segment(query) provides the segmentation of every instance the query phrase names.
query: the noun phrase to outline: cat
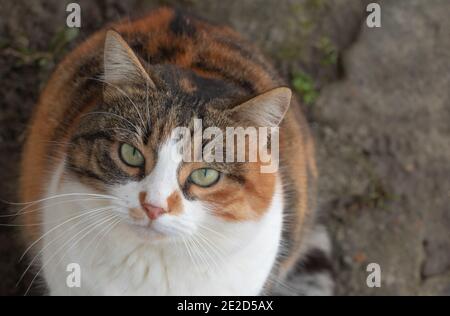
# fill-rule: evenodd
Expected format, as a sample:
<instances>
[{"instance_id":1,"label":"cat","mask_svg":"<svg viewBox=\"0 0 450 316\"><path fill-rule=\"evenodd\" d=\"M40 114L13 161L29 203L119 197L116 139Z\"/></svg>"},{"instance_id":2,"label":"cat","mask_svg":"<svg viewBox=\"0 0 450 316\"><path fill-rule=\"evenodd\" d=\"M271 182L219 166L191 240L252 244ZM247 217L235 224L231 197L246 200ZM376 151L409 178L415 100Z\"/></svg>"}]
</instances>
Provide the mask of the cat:
<instances>
[{"instance_id":1,"label":"cat","mask_svg":"<svg viewBox=\"0 0 450 316\"><path fill-rule=\"evenodd\" d=\"M333 294L333 284L329 262L330 246L326 230L316 222L315 200L317 175L313 141L299 105L284 82L260 52L229 27L214 24L170 8L160 8L137 20L117 23L94 34L64 58L55 70L40 97L29 128L21 165L20 196L26 206L20 211L29 260L35 283L41 274L50 295L204 295ZM280 166L277 172L263 173L258 168L263 162L187 162L182 160L172 132L179 126L192 127L193 119L202 119L203 127L254 126L279 127ZM75 287L66 283L72 264L78 265L80 281Z\"/></svg>"}]
</instances>

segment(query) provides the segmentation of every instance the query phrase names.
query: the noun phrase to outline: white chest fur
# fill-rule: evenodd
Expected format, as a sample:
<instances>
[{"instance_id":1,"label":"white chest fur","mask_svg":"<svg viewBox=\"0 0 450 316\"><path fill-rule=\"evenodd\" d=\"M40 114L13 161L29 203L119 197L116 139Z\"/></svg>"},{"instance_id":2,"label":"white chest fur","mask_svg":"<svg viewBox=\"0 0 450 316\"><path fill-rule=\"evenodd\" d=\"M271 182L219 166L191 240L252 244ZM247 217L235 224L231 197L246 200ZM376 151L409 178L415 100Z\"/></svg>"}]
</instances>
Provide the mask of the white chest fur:
<instances>
[{"instance_id":1,"label":"white chest fur","mask_svg":"<svg viewBox=\"0 0 450 316\"><path fill-rule=\"evenodd\" d=\"M137 235L131 226L123 222L118 224L110 231L105 230L105 225L93 225L94 219L81 216L54 230L56 225L79 215L83 206L77 201L57 205L53 202L47 202L43 211L44 231L47 235L43 239L41 255L42 270L51 295L255 295L259 294L270 272L276 258L280 240L282 220L282 200L281 185L278 183L270 208L263 218L255 222L235 223L220 222L210 223L214 228L208 236L203 235L202 239L187 242L188 248L184 242L170 243L149 243ZM59 176L57 171L49 188L49 195L62 194L70 192L85 192L87 188L75 183L56 186ZM70 287L66 280L72 273L67 271L67 267L71 262L80 266L81 287Z\"/></svg>"}]
</instances>

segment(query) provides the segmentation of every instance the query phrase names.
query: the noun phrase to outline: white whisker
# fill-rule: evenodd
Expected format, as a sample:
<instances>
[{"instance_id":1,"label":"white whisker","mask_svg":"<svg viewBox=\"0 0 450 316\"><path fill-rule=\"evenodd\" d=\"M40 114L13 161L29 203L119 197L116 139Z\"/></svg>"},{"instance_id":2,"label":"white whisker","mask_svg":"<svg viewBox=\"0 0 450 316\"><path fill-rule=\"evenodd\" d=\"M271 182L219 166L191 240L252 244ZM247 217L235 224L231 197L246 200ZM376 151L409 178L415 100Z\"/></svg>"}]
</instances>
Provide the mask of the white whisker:
<instances>
[{"instance_id":1,"label":"white whisker","mask_svg":"<svg viewBox=\"0 0 450 316\"><path fill-rule=\"evenodd\" d=\"M83 213L72 217L60 224L52 228L40 237L29 246L22 255L19 260L19 262L23 259L30 249L35 245L47 235L57 229L63 225L68 223L76 219L87 215L105 210L107 210L113 207L114 206L109 206L105 207L99 208L96 209L87 211L85 210L82 211Z\"/></svg>"},{"instance_id":2,"label":"white whisker","mask_svg":"<svg viewBox=\"0 0 450 316\"><path fill-rule=\"evenodd\" d=\"M18 212L14 214L0 215L0 218L12 217L16 217L18 216L36 212L46 208L51 208L55 206L67 203L74 202L96 201L102 201L110 199L108 198L102 198L94 197L96 198L80 199L74 199L66 200L51 204L42 206L36 209L34 209L30 211L24 211L26 212L23 211L29 207L23 209Z\"/></svg>"},{"instance_id":3,"label":"white whisker","mask_svg":"<svg viewBox=\"0 0 450 316\"><path fill-rule=\"evenodd\" d=\"M105 237L116 225L117 224L122 221L122 220L119 215L115 215L117 216L113 218L111 223L107 225L104 229L100 230L92 239L90 243L89 243L81 253L80 257L84 259L84 254L87 249L91 246L94 241L98 241L97 242L93 250L92 254L95 254L100 243ZM101 235L99 234L104 233L98 240L97 238ZM92 261L92 256L91 259Z\"/></svg>"},{"instance_id":4,"label":"white whisker","mask_svg":"<svg viewBox=\"0 0 450 316\"><path fill-rule=\"evenodd\" d=\"M129 124L134 128L135 132L139 134L140 129L134 124L130 121L124 117L114 113L108 112L96 111L94 112L90 112L83 115L83 117L90 115L99 114L110 115L121 119L125 121Z\"/></svg>"},{"instance_id":5,"label":"white whisker","mask_svg":"<svg viewBox=\"0 0 450 316\"><path fill-rule=\"evenodd\" d=\"M60 194L52 196L37 200L26 202L18 202L20 203L4 201L2 202L13 205L25 205L43 202L51 199L69 196L91 196L109 198L114 199L121 200L120 198L110 195L97 194L87 193L68 193L64 194Z\"/></svg>"},{"instance_id":6,"label":"white whisker","mask_svg":"<svg viewBox=\"0 0 450 316\"><path fill-rule=\"evenodd\" d=\"M109 85L116 89L126 97L130 102L132 104L138 115L144 128L146 127L145 121L144 120L137 106L136 105L125 91L124 91L119 87L118 86L104 80L102 80L98 78L92 78L90 79L96 80ZM137 129L136 131L138 131Z\"/></svg>"},{"instance_id":7,"label":"white whisker","mask_svg":"<svg viewBox=\"0 0 450 316\"><path fill-rule=\"evenodd\" d=\"M109 218L105 221L101 221L105 219L104 218L94 223L89 225L83 229L81 230L76 234L69 240L65 242L62 246L58 248L48 261L43 264L32 280L24 295L26 296L29 291L31 288L35 280L43 269L55 258L55 256L59 254L66 245L74 239L80 234L88 229L88 233L82 236L76 243L80 241L92 231L92 227L94 226L94 230L100 222L103 223L109 220L111 218L107 217Z\"/></svg>"}]
</instances>

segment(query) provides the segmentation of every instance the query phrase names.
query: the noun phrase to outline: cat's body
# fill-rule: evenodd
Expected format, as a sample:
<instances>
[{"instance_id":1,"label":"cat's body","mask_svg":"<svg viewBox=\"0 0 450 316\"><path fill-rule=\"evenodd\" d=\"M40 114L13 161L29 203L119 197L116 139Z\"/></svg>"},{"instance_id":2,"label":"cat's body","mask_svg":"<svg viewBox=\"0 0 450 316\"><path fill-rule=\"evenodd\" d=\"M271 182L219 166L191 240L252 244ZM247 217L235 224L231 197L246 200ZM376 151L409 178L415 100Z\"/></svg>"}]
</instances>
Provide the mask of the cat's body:
<instances>
[{"instance_id":1,"label":"cat's body","mask_svg":"<svg viewBox=\"0 0 450 316\"><path fill-rule=\"evenodd\" d=\"M29 206L21 217L27 226L24 232L38 271L43 274L51 294L152 295L253 295L293 290L291 294L331 294L332 286L327 265L309 267L309 262L325 261L329 251L326 233L315 228L314 208L316 173L312 141L298 105L293 100L289 109L290 91L280 87L284 83L256 49L248 44L228 28L216 26L169 9L160 9L142 19L112 26L119 33L100 31L76 49L59 65L42 94L33 119L22 162L21 197L24 202L47 199ZM189 126L194 118L202 118L206 126L249 126L280 125L280 167L278 172L267 174L254 171L262 162L250 164L208 164L200 162L185 163L169 154L175 146L170 134L178 126ZM299 276L309 268L314 271L306 281L316 286L312 292L302 284L287 284L295 267L300 267ZM81 267L81 287L67 287L67 266L72 262ZM193 172L204 169L204 177L217 176L216 182L203 186L192 183ZM125 142L133 145L132 160L141 164L131 165L123 161ZM322 279L314 283L310 277L314 274ZM260 103L271 105L259 110Z\"/></svg>"}]
</instances>

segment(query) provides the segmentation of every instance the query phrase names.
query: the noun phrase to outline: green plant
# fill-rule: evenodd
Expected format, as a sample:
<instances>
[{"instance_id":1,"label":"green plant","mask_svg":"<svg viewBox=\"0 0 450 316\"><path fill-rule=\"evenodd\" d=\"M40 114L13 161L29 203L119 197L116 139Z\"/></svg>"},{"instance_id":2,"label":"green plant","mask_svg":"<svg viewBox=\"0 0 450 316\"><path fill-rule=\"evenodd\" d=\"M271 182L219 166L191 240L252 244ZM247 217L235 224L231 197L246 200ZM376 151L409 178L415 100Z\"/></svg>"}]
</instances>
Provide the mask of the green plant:
<instances>
[{"instance_id":1,"label":"green plant","mask_svg":"<svg viewBox=\"0 0 450 316\"><path fill-rule=\"evenodd\" d=\"M301 95L302 99L305 104L310 105L314 103L317 99L319 95L318 91L316 89L313 79L308 75L304 73L295 73L292 80L292 85L295 91Z\"/></svg>"},{"instance_id":2,"label":"green plant","mask_svg":"<svg viewBox=\"0 0 450 316\"><path fill-rule=\"evenodd\" d=\"M338 55L337 50L335 46L328 37L322 37L319 41L317 45L317 47L322 55L321 63L326 66L336 64L337 62Z\"/></svg>"}]
</instances>

